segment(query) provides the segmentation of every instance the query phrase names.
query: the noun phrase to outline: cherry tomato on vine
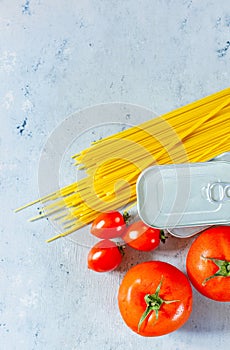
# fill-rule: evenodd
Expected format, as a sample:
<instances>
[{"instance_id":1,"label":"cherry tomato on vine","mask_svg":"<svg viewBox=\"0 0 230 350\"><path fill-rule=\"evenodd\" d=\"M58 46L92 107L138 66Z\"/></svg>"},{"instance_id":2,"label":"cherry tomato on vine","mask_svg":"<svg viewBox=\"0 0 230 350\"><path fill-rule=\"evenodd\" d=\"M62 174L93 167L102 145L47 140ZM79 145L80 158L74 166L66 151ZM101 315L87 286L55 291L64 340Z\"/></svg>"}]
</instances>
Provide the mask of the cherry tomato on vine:
<instances>
[{"instance_id":1,"label":"cherry tomato on vine","mask_svg":"<svg viewBox=\"0 0 230 350\"><path fill-rule=\"evenodd\" d=\"M174 331L183 325L188 319L192 310L192 290L191 285L188 279L180 270L168 263L157 261L148 261L137 265L133 267L127 272L120 285L118 295L118 304L121 315L126 324L135 332L143 336L160 336Z\"/></svg>"},{"instance_id":2,"label":"cherry tomato on vine","mask_svg":"<svg viewBox=\"0 0 230 350\"><path fill-rule=\"evenodd\" d=\"M128 219L129 215L126 211L123 215L118 211L110 211L112 212L105 213L101 213L93 222L90 230L93 235L99 238L105 239L116 238L121 236L126 228L126 220Z\"/></svg>"},{"instance_id":3,"label":"cherry tomato on vine","mask_svg":"<svg viewBox=\"0 0 230 350\"><path fill-rule=\"evenodd\" d=\"M90 250L88 254L88 268L93 270L97 272L106 272L111 271L117 268L120 264L122 260L123 252L123 248L119 246L115 243L113 241L107 240L101 240L93 246Z\"/></svg>"},{"instance_id":4,"label":"cherry tomato on vine","mask_svg":"<svg viewBox=\"0 0 230 350\"><path fill-rule=\"evenodd\" d=\"M145 251L149 251L155 249L159 246L161 240L165 239L165 236L163 235L163 231L160 230L149 226L145 224L145 223L141 221L137 221L130 225L127 229L122 236L122 237L127 244L128 245L133 248L138 250Z\"/></svg>"},{"instance_id":5,"label":"cherry tomato on vine","mask_svg":"<svg viewBox=\"0 0 230 350\"><path fill-rule=\"evenodd\" d=\"M208 229L199 235L193 242L188 252L186 262L187 273L189 278L193 285L200 293L209 298L217 301L228 302L230 301L230 227L224 226L219 226L217 227L213 227Z\"/></svg>"}]
</instances>

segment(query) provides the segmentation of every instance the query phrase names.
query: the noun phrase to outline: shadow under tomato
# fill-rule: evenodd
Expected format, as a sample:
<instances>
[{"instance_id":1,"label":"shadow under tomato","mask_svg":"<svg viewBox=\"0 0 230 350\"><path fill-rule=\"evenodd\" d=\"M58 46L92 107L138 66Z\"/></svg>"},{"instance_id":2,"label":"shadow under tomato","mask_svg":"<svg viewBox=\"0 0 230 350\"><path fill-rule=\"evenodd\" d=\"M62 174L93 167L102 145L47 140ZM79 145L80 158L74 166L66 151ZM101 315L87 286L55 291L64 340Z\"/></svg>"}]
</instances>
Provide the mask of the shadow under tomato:
<instances>
[{"instance_id":1,"label":"shadow under tomato","mask_svg":"<svg viewBox=\"0 0 230 350\"><path fill-rule=\"evenodd\" d=\"M186 255L192 241L192 239L182 239L176 238L168 234L168 236L165 243L160 243L159 247L153 250L149 251L140 251L132 248L126 245L124 251L124 256L121 264L116 271L123 273L127 272L131 267L138 264L146 261L155 260L160 260L168 262L176 266L184 271L185 269L185 265Z\"/></svg>"},{"instance_id":2,"label":"shadow under tomato","mask_svg":"<svg viewBox=\"0 0 230 350\"><path fill-rule=\"evenodd\" d=\"M161 252L162 253L167 253L167 252L171 254L175 251L175 252L187 250L188 249L195 238L196 237L184 238L178 238L173 236L168 233L166 234L167 238L165 242L160 244L159 249Z\"/></svg>"},{"instance_id":3,"label":"shadow under tomato","mask_svg":"<svg viewBox=\"0 0 230 350\"><path fill-rule=\"evenodd\" d=\"M230 303L223 302L219 302L209 299L205 297L199 293L193 288L193 310L191 315L189 319L183 327L178 331L195 332L202 333L229 332L229 321L230 307Z\"/></svg>"},{"instance_id":4,"label":"shadow under tomato","mask_svg":"<svg viewBox=\"0 0 230 350\"><path fill-rule=\"evenodd\" d=\"M124 250L124 254L123 259L121 265L117 268L117 272L122 274L127 272L130 268L140 263L147 261L154 260L154 249L153 251L145 252L136 250L126 245Z\"/></svg>"}]
</instances>

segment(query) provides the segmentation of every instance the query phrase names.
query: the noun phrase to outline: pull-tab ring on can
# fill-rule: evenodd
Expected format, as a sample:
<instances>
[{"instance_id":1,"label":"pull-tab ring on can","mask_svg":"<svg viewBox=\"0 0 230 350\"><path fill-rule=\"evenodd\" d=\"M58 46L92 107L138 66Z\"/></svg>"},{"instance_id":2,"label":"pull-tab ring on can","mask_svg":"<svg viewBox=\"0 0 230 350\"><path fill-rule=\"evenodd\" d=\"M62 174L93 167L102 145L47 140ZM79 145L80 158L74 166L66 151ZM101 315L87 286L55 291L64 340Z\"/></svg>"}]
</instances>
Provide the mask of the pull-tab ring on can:
<instances>
[{"instance_id":1,"label":"pull-tab ring on can","mask_svg":"<svg viewBox=\"0 0 230 350\"><path fill-rule=\"evenodd\" d=\"M208 200L209 200L216 203L217 202L222 203L229 200L230 198L230 185L229 183L217 182L212 184L211 184L208 189Z\"/></svg>"}]
</instances>

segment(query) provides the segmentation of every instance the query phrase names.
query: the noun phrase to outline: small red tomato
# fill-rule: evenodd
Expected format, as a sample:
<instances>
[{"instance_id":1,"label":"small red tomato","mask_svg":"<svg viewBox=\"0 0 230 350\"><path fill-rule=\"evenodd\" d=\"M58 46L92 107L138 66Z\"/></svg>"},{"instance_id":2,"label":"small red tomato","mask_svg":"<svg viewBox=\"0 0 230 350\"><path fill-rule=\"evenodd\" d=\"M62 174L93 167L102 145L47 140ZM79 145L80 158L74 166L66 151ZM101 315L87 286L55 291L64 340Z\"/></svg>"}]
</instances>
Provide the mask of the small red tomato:
<instances>
[{"instance_id":1,"label":"small red tomato","mask_svg":"<svg viewBox=\"0 0 230 350\"><path fill-rule=\"evenodd\" d=\"M111 271L118 267L120 264L122 260L122 248L112 241L108 240L101 240L101 241L95 244L90 250L88 256L88 268L93 270L97 272L106 272Z\"/></svg>"},{"instance_id":2,"label":"small red tomato","mask_svg":"<svg viewBox=\"0 0 230 350\"><path fill-rule=\"evenodd\" d=\"M128 245L133 248L138 250L145 251L149 251L155 249L159 246L161 238L161 230L147 226L146 224L141 221L137 221L130 225L122 237L127 244Z\"/></svg>"},{"instance_id":3,"label":"small red tomato","mask_svg":"<svg viewBox=\"0 0 230 350\"><path fill-rule=\"evenodd\" d=\"M126 220L127 213L126 212L123 216L120 212L116 211L110 211L112 212L105 213L101 213L93 222L91 228L91 233L95 236L99 238L105 239L116 238L121 236L126 228L126 224L125 220Z\"/></svg>"}]
</instances>

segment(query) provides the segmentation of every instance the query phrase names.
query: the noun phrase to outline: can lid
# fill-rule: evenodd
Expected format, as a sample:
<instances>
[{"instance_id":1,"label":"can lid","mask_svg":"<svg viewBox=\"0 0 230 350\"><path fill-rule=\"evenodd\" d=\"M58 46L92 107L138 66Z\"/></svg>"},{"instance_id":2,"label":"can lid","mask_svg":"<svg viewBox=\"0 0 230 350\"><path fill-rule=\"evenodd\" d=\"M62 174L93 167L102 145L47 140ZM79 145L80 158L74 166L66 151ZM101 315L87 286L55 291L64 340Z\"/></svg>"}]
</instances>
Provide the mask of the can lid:
<instances>
[{"instance_id":1,"label":"can lid","mask_svg":"<svg viewBox=\"0 0 230 350\"><path fill-rule=\"evenodd\" d=\"M230 222L230 163L225 161L179 164L156 166L149 167L140 174L137 183L137 207L140 218L148 225L164 229L179 227L190 227L206 225L227 224Z\"/></svg>"}]
</instances>

